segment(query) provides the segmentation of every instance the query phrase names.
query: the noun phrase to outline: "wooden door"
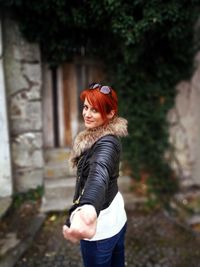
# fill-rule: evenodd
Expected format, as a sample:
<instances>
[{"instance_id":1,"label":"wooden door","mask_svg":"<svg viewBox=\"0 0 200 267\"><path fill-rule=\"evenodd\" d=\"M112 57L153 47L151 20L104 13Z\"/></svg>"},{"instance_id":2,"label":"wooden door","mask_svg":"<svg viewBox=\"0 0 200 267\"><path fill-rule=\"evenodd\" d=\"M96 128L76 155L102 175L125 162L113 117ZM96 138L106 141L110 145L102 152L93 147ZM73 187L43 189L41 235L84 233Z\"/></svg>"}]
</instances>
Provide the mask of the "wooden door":
<instances>
[{"instance_id":1,"label":"wooden door","mask_svg":"<svg viewBox=\"0 0 200 267\"><path fill-rule=\"evenodd\" d=\"M103 72L103 65L100 63L93 60L90 60L84 57L76 57L73 62L67 62L55 69L50 69L45 64L43 67L43 125L43 131L44 145L46 148L61 147L71 147L73 139L78 132L83 129L82 114L82 104L80 101L79 97L81 90L87 87L90 82L102 82L105 76Z\"/></svg>"}]
</instances>

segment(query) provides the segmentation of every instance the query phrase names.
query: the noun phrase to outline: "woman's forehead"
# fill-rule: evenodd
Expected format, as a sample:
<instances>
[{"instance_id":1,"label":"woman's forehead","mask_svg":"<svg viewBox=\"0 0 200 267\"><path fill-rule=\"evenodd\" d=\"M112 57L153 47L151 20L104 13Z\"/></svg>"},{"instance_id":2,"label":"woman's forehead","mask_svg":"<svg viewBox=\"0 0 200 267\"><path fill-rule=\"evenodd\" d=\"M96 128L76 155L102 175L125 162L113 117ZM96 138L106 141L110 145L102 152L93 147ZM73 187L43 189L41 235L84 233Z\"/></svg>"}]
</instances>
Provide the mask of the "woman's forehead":
<instances>
[{"instance_id":1,"label":"woman's forehead","mask_svg":"<svg viewBox=\"0 0 200 267\"><path fill-rule=\"evenodd\" d=\"M92 102L88 102L90 101L86 98L85 97L84 104L87 105L89 107L95 107L90 103Z\"/></svg>"},{"instance_id":2,"label":"woman's forehead","mask_svg":"<svg viewBox=\"0 0 200 267\"><path fill-rule=\"evenodd\" d=\"M85 104L90 105L90 104L87 98L85 98L84 103Z\"/></svg>"}]
</instances>

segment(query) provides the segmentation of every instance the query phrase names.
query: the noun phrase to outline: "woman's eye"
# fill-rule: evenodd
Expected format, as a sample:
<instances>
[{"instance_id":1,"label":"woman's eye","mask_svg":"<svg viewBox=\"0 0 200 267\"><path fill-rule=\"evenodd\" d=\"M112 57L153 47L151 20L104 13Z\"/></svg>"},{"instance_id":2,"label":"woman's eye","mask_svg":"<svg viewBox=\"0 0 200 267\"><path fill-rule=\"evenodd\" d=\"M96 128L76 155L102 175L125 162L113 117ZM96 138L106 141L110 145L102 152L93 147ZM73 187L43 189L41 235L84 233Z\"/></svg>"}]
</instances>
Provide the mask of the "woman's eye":
<instances>
[{"instance_id":1,"label":"woman's eye","mask_svg":"<svg viewBox=\"0 0 200 267\"><path fill-rule=\"evenodd\" d=\"M92 108L92 112L95 113L99 112L94 108Z\"/></svg>"},{"instance_id":2,"label":"woman's eye","mask_svg":"<svg viewBox=\"0 0 200 267\"><path fill-rule=\"evenodd\" d=\"M94 113L98 113L98 110L94 108L90 108L86 105L83 105L83 110L86 111L87 111L89 108L91 112Z\"/></svg>"},{"instance_id":3,"label":"woman's eye","mask_svg":"<svg viewBox=\"0 0 200 267\"><path fill-rule=\"evenodd\" d=\"M84 110L87 110L88 108L85 104L83 107Z\"/></svg>"}]
</instances>

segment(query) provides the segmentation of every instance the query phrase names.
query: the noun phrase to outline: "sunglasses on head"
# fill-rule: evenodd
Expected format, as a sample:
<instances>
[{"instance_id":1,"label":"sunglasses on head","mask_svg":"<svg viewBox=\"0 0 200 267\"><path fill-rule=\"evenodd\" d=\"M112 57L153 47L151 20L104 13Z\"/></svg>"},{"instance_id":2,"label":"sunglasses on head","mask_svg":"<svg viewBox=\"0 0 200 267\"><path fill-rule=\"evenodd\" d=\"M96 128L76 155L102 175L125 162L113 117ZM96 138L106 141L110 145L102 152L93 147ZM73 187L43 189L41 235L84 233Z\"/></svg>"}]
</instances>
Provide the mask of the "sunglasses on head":
<instances>
[{"instance_id":1,"label":"sunglasses on head","mask_svg":"<svg viewBox=\"0 0 200 267\"><path fill-rule=\"evenodd\" d=\"M106 94L110 94L111 92L111 87L110 86L102 85L98 83L93 83L89 85L89 89L97 89L98 88L101 93Z\"/></svg>"}]
</instances>

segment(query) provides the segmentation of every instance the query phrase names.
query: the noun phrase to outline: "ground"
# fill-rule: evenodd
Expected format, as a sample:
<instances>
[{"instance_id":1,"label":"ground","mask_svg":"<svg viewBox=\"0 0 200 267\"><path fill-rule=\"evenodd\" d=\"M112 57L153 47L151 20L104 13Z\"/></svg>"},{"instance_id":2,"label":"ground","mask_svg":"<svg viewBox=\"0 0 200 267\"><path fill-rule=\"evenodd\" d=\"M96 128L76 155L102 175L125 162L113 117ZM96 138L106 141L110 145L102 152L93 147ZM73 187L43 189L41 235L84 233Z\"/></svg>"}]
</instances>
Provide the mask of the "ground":
<instances>
[{"instance_id":1,"label":"ground","mask_svg":"<svg viewBox=\"0 0 200 267\"><path fill-rule=\"evenodd\" d=\"M198 232L184 225L178 223L163 210L159 208L148 210L140 205L136 206L129 204L126 208L128 216L128 226L126 238L126 266L135 267L200 267L200 236ZM14 267L81 267L82 265L79 246L72 244L64 239L62 235L62 226L65 220L66 212L60 213L49 213L42 226L36 235L30 247L21 257ZM11 210L0 223L1 231L1 236L7 232L17 230L19 238L23 238L26 234L26 228L38 211L39 203L35 202L25 202L20 208Z\"/></svg>"},{"instance_id":2,"label":"ground","mask_svg":"<svg viewBox=\"0 0 200 267\"><path fill-rule=\"evenodd\" d=\"M12 232L16 232L19 239L23 239L26 235L26 230L30 224L33 218L38 214L40 205L40 200L35 201L27 200L29 201L25 201L18 206L19 205L13 206L13 204L10 208L0 221L0 238L1 238L5 237L8 233Z\"/></svg>"}]
</instances>

